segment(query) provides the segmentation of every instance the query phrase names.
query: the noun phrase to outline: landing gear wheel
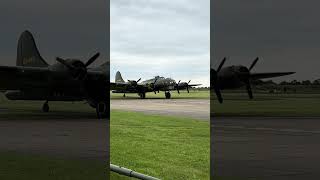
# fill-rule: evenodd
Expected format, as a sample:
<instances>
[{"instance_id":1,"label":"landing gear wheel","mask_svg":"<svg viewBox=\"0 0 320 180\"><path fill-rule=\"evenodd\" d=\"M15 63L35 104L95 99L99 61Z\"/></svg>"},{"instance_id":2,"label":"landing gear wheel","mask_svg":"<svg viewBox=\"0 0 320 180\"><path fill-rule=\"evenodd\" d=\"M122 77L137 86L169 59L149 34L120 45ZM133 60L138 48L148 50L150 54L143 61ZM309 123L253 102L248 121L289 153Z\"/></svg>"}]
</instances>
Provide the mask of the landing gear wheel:
<instances>
[{"instance_id":1,"label":"landing gear wheel","mask_svg":"<svg viewBox=\"0 0 320 180\"><path fill-rule=\"evenodd\" d=\"M42 111L45 112L49 112L49 107L48 102L46 102L43 104Z\"/></svg>"},{"instance_id":2,"label":"landing gear wheel","mask_svg":"<svg viewBox=\"0 0 320 180\"><path fill-rule=\"evenodd\" d=\"M171 97L171 93L169 92L165 92L165 95L166 99L170 99Z\"/></svg>"},{"instance_id":3,"label":"landing gear wheel","mask_svg":"<svg viewBox=\"0 0 320 180\"><path fill-rule=\"evenodd\" d=\"M141 99L145 99L145 93L139 93L139 95Z\"/></svg>"},{"instance_id":4,"label":"landing gear wheel","mask_svg":"<svg viewBox=\"0 0 320 180\"><path fill-rule=\"evenodd\" d=\"M99 119L106 118L107 118L108 109L107 108L107 103L103 102L101 102L97 104L96 109L97 116Z\"/></svg>"},{"instance_id":5,"label":"landing gear wheel","mask_svg":"<svg viewBox=\"0 0 320 180\"><path fill-rule=\"evenodd\" d=\"M123 95L124 99L126 96L124 93Z\"/></svg>"}]
</instances>

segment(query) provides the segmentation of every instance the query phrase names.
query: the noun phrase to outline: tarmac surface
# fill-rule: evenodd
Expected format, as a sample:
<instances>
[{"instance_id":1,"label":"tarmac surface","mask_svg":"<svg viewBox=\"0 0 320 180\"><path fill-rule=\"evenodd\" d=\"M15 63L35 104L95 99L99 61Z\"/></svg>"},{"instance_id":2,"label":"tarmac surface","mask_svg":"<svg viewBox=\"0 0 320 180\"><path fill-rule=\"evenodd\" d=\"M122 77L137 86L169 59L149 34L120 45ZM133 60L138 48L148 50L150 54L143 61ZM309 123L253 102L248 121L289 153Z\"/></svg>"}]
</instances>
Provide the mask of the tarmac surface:
<instances>
[{"instance_id":1,"label":"tarmac surface","mask_svg":"<svg viewBox=\"0 0 320 180\"><path fill-rule=\"evenodd\" d=\"M247 117L236 118L228 117L214 117L211 121L211 142L213 146L214 156L214 171L215 175L220 176L238 177L241 179L306 179L319 179L320 175L320 118L294 117L283 118L281 117Z\"/></svg>"},{"instance_id":2,"label":"tarmac surface","mask_svg":"<svg viewBox=\"0 0 320 180\"><path fill-rule=\"evenodd\" d=\"M100 159L106 162L108 157L107 144L108 139L107 124L107 120L89 119L64 119L20 120L5 120L1 116L0 123L0 151L4 152L9 151L28 153L36 154L53 155L56 157L70 157L92 159Z\"/></svg>"},{"instance_id":3,"label":"tarmac surface","mask_svg":"<svg viewBox=\"0 0 320 180\"><path fill-rule=\"evenodd\" d=\"M111 105L111 109L131 111L142 112L150 114L177 116L193 118L201 120L209 120L210 104L210 99L113 99L110 101Z\"/></svg>"}]
</instances>

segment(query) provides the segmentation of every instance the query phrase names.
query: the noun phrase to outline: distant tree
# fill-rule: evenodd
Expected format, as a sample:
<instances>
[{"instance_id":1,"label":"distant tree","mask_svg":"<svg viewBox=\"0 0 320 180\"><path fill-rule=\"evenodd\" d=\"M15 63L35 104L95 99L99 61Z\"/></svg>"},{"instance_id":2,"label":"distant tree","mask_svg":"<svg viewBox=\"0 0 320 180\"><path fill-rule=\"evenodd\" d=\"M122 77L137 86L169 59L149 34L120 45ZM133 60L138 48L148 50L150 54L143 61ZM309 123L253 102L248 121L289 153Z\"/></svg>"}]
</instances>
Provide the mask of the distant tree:
<instances>
[{"instance_id":1,"label":"distant tree","mask_svg":"<svg viewBox=\"0 0 320 180\"><path fill-rule=\"evenodd\" d=\"M301 84L304 85L311 85L311 81L309 80L304 80L304 82L303 80Z\"/></svg>"},{"instance_id":2,"label":"distant tree","mask_svg":"<svg viewBox=\"0 0 320 180\"><path fill-rule=\"evenodd\" d=\"M312 84L315 85L320 85L320 79L317 79L313 81Z\"/></svg>"},{"instance_id":3,"label":"distant tree","mask_svg":"<svg viewBox=\"0 0 320 180\"><path fill-rule=\"evenodd\" d=\"M292 85L300 85L301 83L300 82L296 80L293 80L289 83Z\"/></svg>"},{"instance_id":4,"label":"distant tree","mask_svg":"<svg viewBox=\"0 0 320 180\"><path fill-rule=\"evenodd\" d=\"M278 84L283 85L287 85L291 83L284 81L283 81Z\"/></svg>"}]
</instances>

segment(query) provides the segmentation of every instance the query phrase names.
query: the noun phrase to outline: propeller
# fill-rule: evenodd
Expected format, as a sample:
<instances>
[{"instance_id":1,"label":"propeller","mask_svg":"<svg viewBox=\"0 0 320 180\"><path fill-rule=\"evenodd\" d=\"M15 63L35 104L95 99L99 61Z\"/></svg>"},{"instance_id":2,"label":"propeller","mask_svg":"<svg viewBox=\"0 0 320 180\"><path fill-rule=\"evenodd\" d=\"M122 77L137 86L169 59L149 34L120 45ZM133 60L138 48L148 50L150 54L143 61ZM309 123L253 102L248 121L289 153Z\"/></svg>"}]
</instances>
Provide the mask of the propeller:
<instances>
[{"instance_id":1,"label":"propeller","mask_svg":"<svg viewBox=\"0 0 320 180\"><path fill-rule=\"evenodd\" d=\"M136 86L137 86L138 82L142 79L140 77L137 81L133 80L129 80L127 81L131 83L131 85Z\"/></svg>"},{"instance_id":2,"label":"propeller","mask_svg":"<svg viewBox=\"0 0 320 180\"><path fill-rule=\"evenodd\" d=\"M100 55L100 53L97 53L89 59L85 64L82 61L78 60L74 61L70 63L71 62L67 60L59 57L56 58L57 61L65 66L71 71L72 71L73 77L77 79L79 79L83 80L87 73L87 70L88 66L92 64Z\"/></svg>"},{"instance_id":3,"label":"propeller","mask_svg":"<svg viewBox=\"0 0 320 180\"><path fill-rule=\"evenodd\" d=\"M155 78L155 81L153 83L153 90L156 95L156 83L159 78ZM159 92L159 91L158 90L158 92Z\"/></svg>"},{"instance_id":4,"label":"propeller","mask_svg":"<svg viewBox=\"0 0 320 180\"><path fill-rule=\"evenodd\" d=\"M180 81L176 84L176 88L179 94L180 94L179 89L186 89L189 94L189 83L192 81L190 80L187 82L182 82L180 83L181 80L178 80Z\"/></svg>"},{"instance_id":5,"label":"propeller","mask_svg":"<svg viewBox=\"0 0 320 180\"><path fill-rule=\"evenodd\" d=\"M246 88L248 95L250 99L253 99L253 95L250 81L250 72L256 64L258 62L259 58L260 57L256 57L248 69L247 67L246 70L242 73L246 73L241 77L245 80L243 80L246 85Z\"/></svg>"},{"instance_id":6,"label":"propeller","mask_svg":"<svg viewBox=\"0 0 320 180\"><path fill-rule=\"evenodd\" d=\"M259 57L256 57L256 58L253 62L249 68L249 71L251 71L258 61L259 59Z\"/></svg>"},{"instance_id":7,"label":"propeller","mask_svg":"<svg viewBox=\"0 0 320 180\"><path fill-rule=\"evenodd\" d=\"M186 87L188 94L189 92L189 83L192 81L190 80L189 80Z\"/></svg>"},{"instance_id":8,"label":"propeller","mask_svg":"<svg viewBox=\"0 0 320 180\"><path fill-rule=\"evenodd\" d=\"M97 53L89 59L85 64L85 67L87 67L93 63L100 55L100 53Z\"/></svg>"},{"instance_id":9,"label":"propeller","mask_svg":"<svg viewBox=\"0 0 320 180\"><path fill-rule=\"evenodd\" d=\"M176 85L178 94L180 94L179 87L179 85L181 81L180 79Z\"/></svg>"},{"instance_id":10,"label":"propeller","mask_svg":"<svg viewBox=\"0 0 320 180\"><path fill-rule=\"evenodd\" d=\"M60 63L64 65L70 69L72 70L75 68L73 66L68 63L67 62L67 61L59 57L57 57L56 60Z\"/></svg>"},{"instance_id":11,"label":"propeller","mask_svg":"<svg viewBox=\"0 0 320 180\"><path fill-rule=\"evenodd\" d=\"M220 89L218 79L218 74L222 68L226 60L226 57L224 57L219 66L217 70L213 69L210 69L210 73L212 76L213 86L214 90L219 102L222 103L223 101L223 100Z\"/></svg>"},{"instance_id":12,"label":"propeller","mask_svg":"<svg viewBox=\"0 0 320 180\"><path fill-rule=\"evenodd\" d=\"M253 95L250 83L249 81L246 85L246 88L250 99L253 99Z\"/></svg>"}]
</instances>

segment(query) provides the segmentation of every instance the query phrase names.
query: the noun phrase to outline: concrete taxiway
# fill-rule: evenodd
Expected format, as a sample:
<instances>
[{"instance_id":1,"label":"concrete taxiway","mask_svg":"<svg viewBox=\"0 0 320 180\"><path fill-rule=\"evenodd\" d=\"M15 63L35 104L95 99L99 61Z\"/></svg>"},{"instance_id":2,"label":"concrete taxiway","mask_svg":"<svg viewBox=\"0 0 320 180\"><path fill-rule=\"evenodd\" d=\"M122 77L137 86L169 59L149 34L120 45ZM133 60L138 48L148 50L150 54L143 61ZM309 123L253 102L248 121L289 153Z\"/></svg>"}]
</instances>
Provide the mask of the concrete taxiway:
<instances>
[{"instance_id":1,"label":"concrete taxiway","mask_svg":"<svg viewBox=\"0 0 320 180\"><path fill-rule=\"evenodd\" d=\"M110 101L111 105L111 109L130 111L142 112L150 114L169 115L173 116L177 116L193 118L201 120L209 120L210 104L210 99L113 99Z\"/></svg>"},{"instance_id":2,"label":"concrete taxiway","mask_svg":"<svg viewBox=\"0 0 320 180\"><path fill-rule=\"evenodd\" d=\"M242 179L315 179L315 177L320 177L319 165L320 159L320 118L294 117L290 118L284 117L272 117L268 118L262 117L235 118L229 117L213 117L211 121L211 128L212 132L211 137L213 145L214 159L214 171L216 176L223 176L238 177Z\"/></svg>"}]
</instances>

